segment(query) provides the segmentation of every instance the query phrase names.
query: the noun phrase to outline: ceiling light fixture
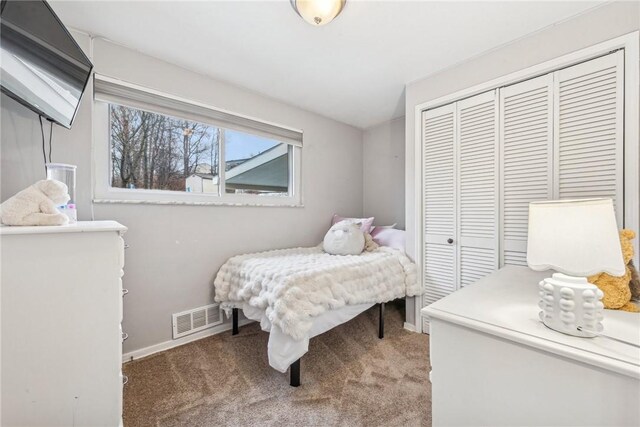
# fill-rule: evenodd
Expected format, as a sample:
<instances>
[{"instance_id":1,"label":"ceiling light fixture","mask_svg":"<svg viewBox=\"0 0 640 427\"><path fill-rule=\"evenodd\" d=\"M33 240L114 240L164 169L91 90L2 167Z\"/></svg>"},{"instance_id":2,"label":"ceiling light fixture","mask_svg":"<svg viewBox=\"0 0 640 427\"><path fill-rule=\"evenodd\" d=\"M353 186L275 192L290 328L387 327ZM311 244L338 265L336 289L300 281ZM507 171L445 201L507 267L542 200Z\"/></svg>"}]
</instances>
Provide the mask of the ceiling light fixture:
<instances>
[{"instance_id":1,"label":"ceiling light fixture","mask_svg":"<svg viewBox=\"0 0 640 427\"><path fill-rule=\"evenodd\" d=\"M330 22L341 13L347 0L290 0L293 9L307 22L315 26L321 26Z\"/></svg>"}]
</instances>

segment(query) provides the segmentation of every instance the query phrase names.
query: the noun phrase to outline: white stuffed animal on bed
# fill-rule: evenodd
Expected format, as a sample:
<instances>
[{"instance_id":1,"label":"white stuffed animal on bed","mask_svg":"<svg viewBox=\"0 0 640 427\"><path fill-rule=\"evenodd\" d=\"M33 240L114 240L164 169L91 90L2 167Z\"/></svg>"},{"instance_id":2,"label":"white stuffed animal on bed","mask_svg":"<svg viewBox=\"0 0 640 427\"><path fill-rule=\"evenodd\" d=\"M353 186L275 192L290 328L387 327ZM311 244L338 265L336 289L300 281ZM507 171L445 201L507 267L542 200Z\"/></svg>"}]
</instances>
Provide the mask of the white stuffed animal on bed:
<instances>
[{"instance_id":1,"label":"white stuffed animal on bed","mask_svg":"<svg viewBox=\"0 0 640 427\"><path fill-rule=\"evenodd\" d=\"M365 238L359 224L347 220L343 220L333 225L326 234L323 241L323 248L325 252L335 255L358 255L363 252L365 245Z\"/></svg>"},{"instance_id":2,"label":"white stuffed animal on bed","mask_svg":"<svg viewBox=\"0 0 640 427\"><path fill-rule=\"evenodd\" d=\"M68 223L68 217L57 210L56 206L65 205L70 199L67 186L63 183L55 180L41 180L19 192L4 202L0 206L0 218L2 223L8 225L32 226L49 225L64 225Z\"/></svg>"}]
</instances>

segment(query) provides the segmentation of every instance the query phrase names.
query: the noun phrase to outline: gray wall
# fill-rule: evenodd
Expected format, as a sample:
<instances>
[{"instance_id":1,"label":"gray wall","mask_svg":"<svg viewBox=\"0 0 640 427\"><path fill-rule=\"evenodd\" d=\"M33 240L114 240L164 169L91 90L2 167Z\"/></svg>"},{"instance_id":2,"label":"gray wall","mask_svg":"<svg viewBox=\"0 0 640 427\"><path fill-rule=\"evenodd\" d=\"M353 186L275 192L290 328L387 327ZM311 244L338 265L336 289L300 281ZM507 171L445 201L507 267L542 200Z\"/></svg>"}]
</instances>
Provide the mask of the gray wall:
<instances>
[{"instance_id":1,"label":"gray wall","mask_svg":"<svg viewBox=\"0 0 640 427\"><path fill-rule=\"evenodd\" d=\"M363 156L364 184L363 199L365 216L375 216L375 223L379 225L389 225L397 222L397 228L404 229L405 221L404 165L405 159L405 118L401 117L364 130L363 139Z\"/></svg>"},{"instance_id":2,"label":"gray wall","mask_svg":"<svg viewBox=\"0 0 640 427\"><path fill-rule=\"evenodd\" d=\"M355 128L201 75L96 38L93 43L94 63L98 72L228 110L304 130L303 173L304 208L91 204L92 137L91 132L91 87L85 96L72 131L55 126L53 161L78 164L78 206L80 219L114 219L130 228L124 238L131 247L126 252L124 286L131 291L125 299L123 329L130 334L124 346L124 353L171 340L171 314L213 302L212 280L217 270L228 257L240 253L285 247L314 245L320 242L334 213L352 216L362 216L363 169L362 164L362 131ZM3 95L1 109L1 196L3 200L44 176L37 115ZM88 36L79 32L72 32L85 51L90 52L91 42Z\"/></svg>"},{"instance_id":3,"label":"gray wall","mask_svg":"<svg viewBox=\"0 0 640 427\"><path fill-rule=\"evenodd\" d=\"M406 139L405 186L406 226L408 233L407 251L411 257L415 256L415 239L416 221L421 220L415 216L414 192L415 188L415 107L420 104L493 79L558 57L640 29L640 2L613 2L569 20L562 22L520 39L463 63L407 85L406 90ZM413 323L415 318L415 313L408 303L407 321Z\"/></svg>"},{"instance_id":4,"label":"gray wall","mask_svg":"<svg viewBox=\"0 0 640 427\"><path fill-rule=\"evenodd\" d=\"M41 130L37 115L12 99L3 94L0 101L1 114L0 153L0 199L4 200L37 180L45 178L41 141ZM91 169L91 113L90 96L85 96L78 110L72 129L67 130L59 126L54 126L53 135L52 161L78 165L77 180L81 184L77 186L78 210L81 219L91 219ZM87 53L90 49L90 39L85 35L74 32L74 36L82 49ZM48 141L49 123L44 119L45 135Z\"/></svg>"}]
</instances>

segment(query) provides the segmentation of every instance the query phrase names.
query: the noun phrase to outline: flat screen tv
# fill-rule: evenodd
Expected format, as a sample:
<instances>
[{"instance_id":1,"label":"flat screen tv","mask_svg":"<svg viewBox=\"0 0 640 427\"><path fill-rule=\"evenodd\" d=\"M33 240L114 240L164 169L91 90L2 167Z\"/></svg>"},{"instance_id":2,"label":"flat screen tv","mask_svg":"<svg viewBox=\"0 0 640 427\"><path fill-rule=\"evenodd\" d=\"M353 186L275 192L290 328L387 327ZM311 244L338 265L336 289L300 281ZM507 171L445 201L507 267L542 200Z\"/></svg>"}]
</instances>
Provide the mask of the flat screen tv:
<instances>
[{"instance_id":1,"label":"flat screen tv","mask_svg":"<svg viewBox=\"0 0 640 427\"><path fill-rule=\"evenodd\" d=\"M91 63L46 1L2 0L0 4L0 82L2 91L38 114L69 129L76 114L80 101L93 67Z\"/></svg>"}]
</instances>

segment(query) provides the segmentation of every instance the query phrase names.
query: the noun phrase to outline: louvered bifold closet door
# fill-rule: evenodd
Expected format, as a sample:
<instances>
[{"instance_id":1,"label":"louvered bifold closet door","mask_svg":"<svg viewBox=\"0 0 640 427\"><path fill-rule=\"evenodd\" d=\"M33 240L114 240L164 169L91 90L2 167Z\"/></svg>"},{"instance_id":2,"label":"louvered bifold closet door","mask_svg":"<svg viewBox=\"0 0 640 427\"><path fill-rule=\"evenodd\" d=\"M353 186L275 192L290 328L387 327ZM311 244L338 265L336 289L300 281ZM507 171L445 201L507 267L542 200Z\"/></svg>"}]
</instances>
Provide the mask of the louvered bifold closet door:
<instances>
[{"instance_id":1,"label":"louvered bifold closet door","mask_svg":"<svg viewBox=\"0 0 640 427\"><path fill-rule=\"evenodd\" d=\"M459 270L459 286L463 287L473 283L497 269L498 264L498 115L496 90L457 102L457 142L458 228L457 255Z\"/></svg>"},{"instance_id":2,"label":"louvered bifold closet door","mask_svg":"<svg viewBox=\"0 0 640 427\"><path fill-rule=\"evenodd\" d=\"M455 247L447 241L456 237L455 209L455 103L423 112L422 118L423 186L423 226L424 233L423 268L423 281L424 285L423 306L428 305L447 295L456 289L457 277L456 272Z\"/></svg>"},{"instance_id":3,"label":"louvered bifold closet door","mask_svg":"<svg viewBox=\"0 0 640 427\"><path fill-rule=\"evenodd\" d=\"M555 79L555 128L556 154L555 171L556 193L554 197L563 199L572 198L604 197L613 199L619 226L622 227L623 205L623 50L556 72Z\"/></svg>"},{"instance_id":4,"label":"louvered bifold closet door","mask_svg":"<svg viewBox=\"0 0 640 427\"><path fill-rule=\"evenodd\" d=\"M553 195L553 170L552 166L553 146L552 142L553 134L553 74L540 77L502 88L500 94L501 125L500 132L501 172L500 176L501 200L501 254L500 265L526 265L526 254L528 223L528 204L533 201L551 199Z\"/></svg>"}]
</instances>

